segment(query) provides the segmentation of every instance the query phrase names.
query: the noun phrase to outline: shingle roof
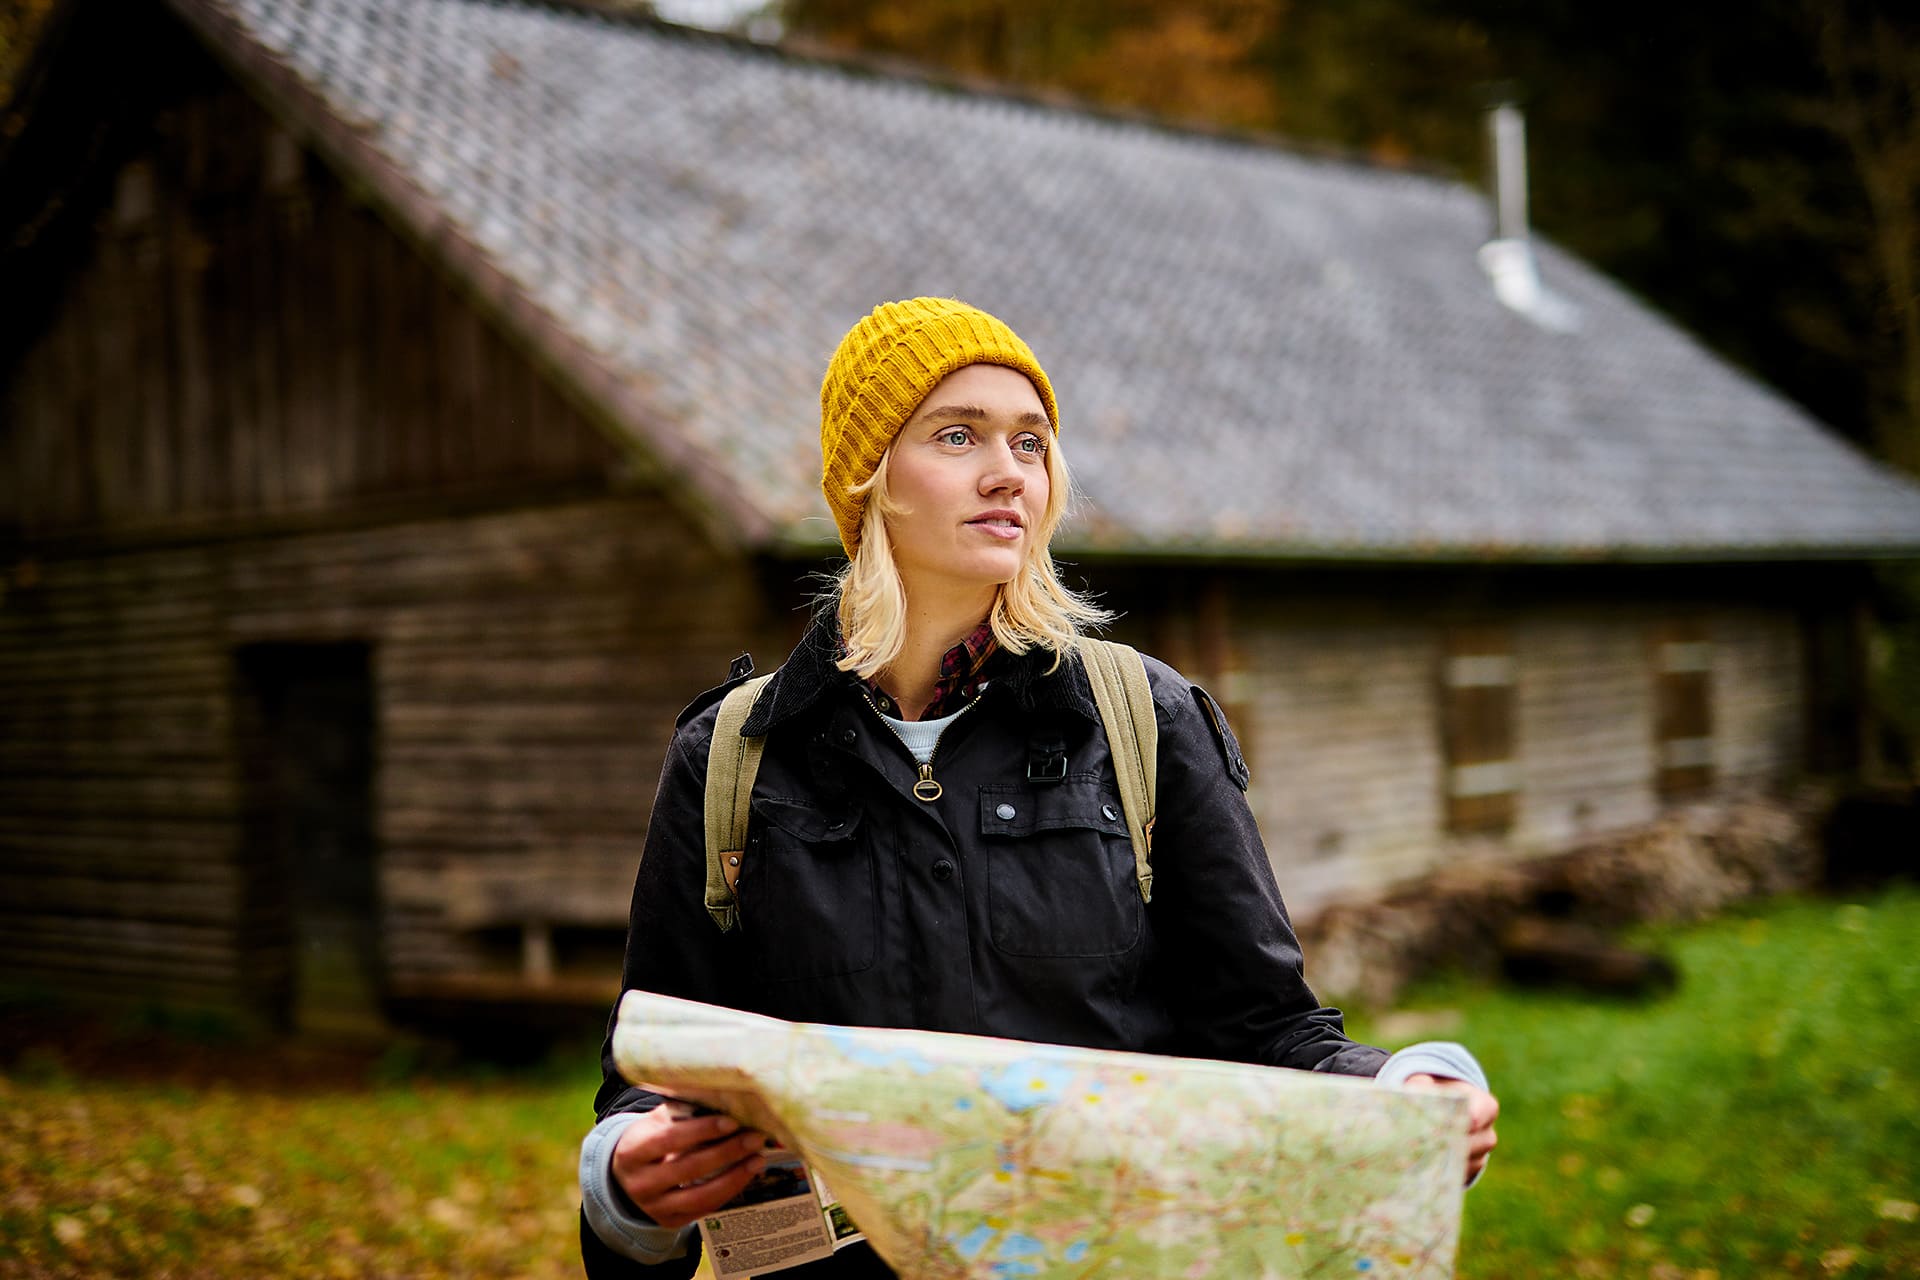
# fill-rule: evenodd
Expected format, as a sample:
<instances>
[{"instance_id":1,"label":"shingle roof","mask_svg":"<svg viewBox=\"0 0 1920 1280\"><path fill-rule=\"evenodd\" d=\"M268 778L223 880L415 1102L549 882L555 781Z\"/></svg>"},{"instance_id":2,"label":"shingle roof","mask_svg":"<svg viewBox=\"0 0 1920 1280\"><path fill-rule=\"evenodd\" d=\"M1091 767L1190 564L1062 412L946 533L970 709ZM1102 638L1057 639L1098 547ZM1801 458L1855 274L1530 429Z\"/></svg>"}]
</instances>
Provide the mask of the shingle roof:
<instances>
[{"instance_id":1,"label":"shingle roof","mask_svg":"<svg viewBox=\"0 0 1920 1280\"><path fill-rule=\"evenodd\" d=\"M738 42L513 0L171 0L284 112L372 181L414 233L445 252L572 365L618 423L750 545L833 543L817 488L817 381L840 334L876 301L921 293L960 296L1008 318L1046 363L1061 397L1064 442L1086 497L1061 544L1120 553L1279 556L1843 555L1920 548L1920 490L1861 455L1577 260L1540 244L1542 275L1583 314L1577 334L1552 333L1499 304L1475 258L1491 221L1482 196L1456 183L804 60Z\"/></svg>"}]
</instances>

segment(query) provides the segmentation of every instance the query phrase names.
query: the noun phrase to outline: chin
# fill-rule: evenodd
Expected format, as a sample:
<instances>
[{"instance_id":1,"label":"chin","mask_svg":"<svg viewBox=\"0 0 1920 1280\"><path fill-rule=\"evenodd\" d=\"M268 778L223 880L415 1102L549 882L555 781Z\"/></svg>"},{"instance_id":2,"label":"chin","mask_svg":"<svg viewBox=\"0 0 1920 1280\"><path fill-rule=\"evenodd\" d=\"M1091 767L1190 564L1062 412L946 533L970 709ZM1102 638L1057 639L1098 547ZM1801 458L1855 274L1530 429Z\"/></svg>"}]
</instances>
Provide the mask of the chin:
<instances>
[{"instance_id":1,"label":"chin","mask_svg":"<svg viewBox=\"0 0 1920 1280\"><path fill-rule=\"evenodd\" d=\"M993 562L981 566L979 576L983 582L998 586L1004 585L1018 576L1024 563L1024 558L1019 556L995 557Z\"/></svg>"}]
</instances>

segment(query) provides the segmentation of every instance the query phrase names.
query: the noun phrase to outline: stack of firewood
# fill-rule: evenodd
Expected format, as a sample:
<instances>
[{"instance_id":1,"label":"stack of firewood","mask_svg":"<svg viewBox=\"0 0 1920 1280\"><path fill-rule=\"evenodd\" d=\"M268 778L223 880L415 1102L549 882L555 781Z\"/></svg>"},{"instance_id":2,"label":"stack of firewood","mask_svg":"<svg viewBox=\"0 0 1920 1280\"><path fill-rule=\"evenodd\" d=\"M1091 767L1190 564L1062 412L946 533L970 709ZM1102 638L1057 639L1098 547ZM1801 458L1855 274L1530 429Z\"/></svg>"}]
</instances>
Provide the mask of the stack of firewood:
<instances>
[{"instance_id":1,"label":"stack of firewood","mask_svg":"<svg viewBox=\"0 0 1920 1280\"><path fill-rule=\"evenodd\" d=\"M1332 905L1299 922L1311 981L1324 998L1387 1006L1410 981L1438 969L1456 968L1528 982L1564 983L1619 994L1652 994L1670 988L1679 976L1665 959L1622 948L1607 932L1634 921L1703 918L1742 900L1814 886L1821 878L1820 824L1826 797L1809 791L1789 799L1758 796L1673 811L1650 828L1595 843L1561 856L1529 862L1462 862L1376 902Z\"/></svg>"}]
</instances>

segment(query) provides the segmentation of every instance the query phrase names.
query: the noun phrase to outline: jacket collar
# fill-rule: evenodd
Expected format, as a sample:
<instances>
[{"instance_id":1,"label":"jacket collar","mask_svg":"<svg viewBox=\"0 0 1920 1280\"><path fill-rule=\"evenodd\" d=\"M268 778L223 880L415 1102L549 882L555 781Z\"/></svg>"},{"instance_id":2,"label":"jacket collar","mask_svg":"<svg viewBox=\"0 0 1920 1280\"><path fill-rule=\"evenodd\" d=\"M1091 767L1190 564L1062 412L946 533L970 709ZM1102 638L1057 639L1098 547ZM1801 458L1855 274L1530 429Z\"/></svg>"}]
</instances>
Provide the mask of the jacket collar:
<instances>
[{"instance_id":1,"label":"jacket collar","mask_svg":"<svg viewBox=\"0 0 1920 1280\"><path fill-rule=\"evenodd\" d=\"M840 648L836 612L831 605L817 611L802 639L769 682L741 730L742 736L757 737L797 716L833 692L858 689L856 677L835 667ZM1097 722L1099 715L1084 668L1077 657L1071 657L1051 671L1053 653L1036 648L1017 655L1002 650L990 657L982 673L991 680L986 696L1011 695L1026 710L1065 709Z\"/></svg>"}]
</instances>

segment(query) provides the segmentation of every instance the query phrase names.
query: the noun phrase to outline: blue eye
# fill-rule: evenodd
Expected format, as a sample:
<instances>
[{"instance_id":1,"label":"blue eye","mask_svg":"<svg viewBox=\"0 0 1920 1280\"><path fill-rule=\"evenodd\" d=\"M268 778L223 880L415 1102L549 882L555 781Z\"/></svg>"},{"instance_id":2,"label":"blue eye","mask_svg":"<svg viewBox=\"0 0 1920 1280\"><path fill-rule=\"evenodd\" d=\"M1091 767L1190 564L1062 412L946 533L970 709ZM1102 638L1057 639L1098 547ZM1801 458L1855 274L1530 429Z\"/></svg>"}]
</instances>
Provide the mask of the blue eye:
<instances>
[{"instance_id":1,"label":"blue eye","mask_svg":"<svg viewBox=\"0 0 1920 1280\"><path fill-rule=\"evenodd\" d=\"M1030 455L1040 455L1046 452L1046 442L1037 435L1026 435L1018 439L1015 443L1015 447L1019 450Z\"/></svg>"},{"instance_id":2,"label":"blue eye","mask_svg":"<svg viewBox=\"0 0 1920 1280\"><path fill-rule=\"evenodd\" d=\"M942 439L944 443L958 447L967 443L969 438L968 432L963 429L956 428L943 433Z\"/></svg>"}]
</instances>

